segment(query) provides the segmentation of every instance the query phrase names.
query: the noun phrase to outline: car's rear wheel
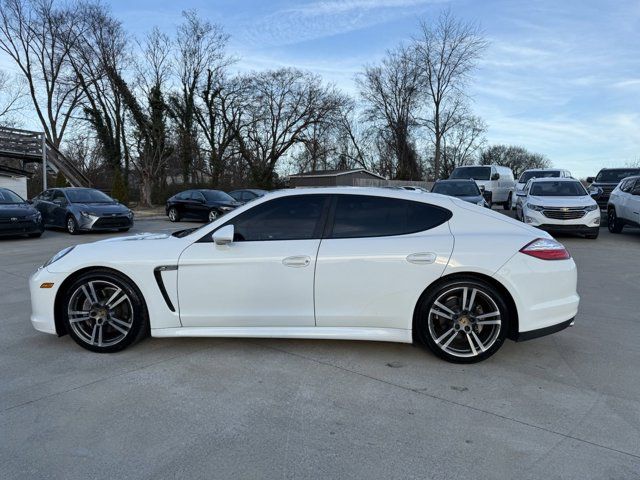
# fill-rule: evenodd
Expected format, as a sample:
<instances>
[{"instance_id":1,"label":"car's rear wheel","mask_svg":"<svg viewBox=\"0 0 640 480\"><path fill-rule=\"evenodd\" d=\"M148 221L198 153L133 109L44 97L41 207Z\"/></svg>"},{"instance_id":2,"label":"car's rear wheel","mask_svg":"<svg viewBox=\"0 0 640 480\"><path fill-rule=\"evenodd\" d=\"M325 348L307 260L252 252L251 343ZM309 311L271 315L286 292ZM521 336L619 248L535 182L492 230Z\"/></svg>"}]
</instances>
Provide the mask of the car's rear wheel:
<instances>
[{"instance_id":1,"label":"car's rear wheel","mask_svg":"<svg viewBox=\"0 0 640 480\"><path fill-rule=\"evenodd\" d=\"M64 299L64 312L67 331L76 343L89 350L101 353L115 352L123 349L145 336L147 332L147 311L141 295L133 284L123 276L109 271L100 270L84 274L74 281L66 291Z\"/></svg>"},{"instance_id":2,"label":"car's rear wheel","mask_svg":"<svg viewBox=\"0 0 640 480\"><path fill-rule=\"evenodd\" d=\"M74 235L78 234L79 230L77 222L73 216L72 215L68 215L66 221L66 229L69 234Z\"/></svg>"},{"instance_id":3,"label":"car's rear wheel","mask_svg":"<svg viewBox=\"0 0 640 480\"><path fill-rule=\"evenodd\" d=\"M512 195L513 194L509 193L508 199L503 205L504 210L512 210L513 205L512 202Z\"/></svg>"},{"instance_id":4,"label":"car's rear wheel","mask_svg":"<svg viewBox=\"0 0 640 480\"><path fill-rule=\"evenodd\" d=\"M612 233L621 233L624 227L624 223L618 218L616 213L615 208L610 208L608 211L607 220L608 226L608 230Z\"/></svg>"},{"instance_id":5,"label":"car's rear wheel","mask_svg":"<svg viewBox=\"0 0 640 480\"><path fill-rule=\"evenodd\" d=\"M451 280L440 285L423 297L417 311L416 327L420 338L437 356L453 363L473 363L481 361L491 356L500 348L506 337L509 325L509 310L502 294L490 284L480 279L470 277Z\"/></svg>"},{"instance_id":6,"label":"car's rear wheel","mask_svg":"<svg viewBox=\"0 0 640 480\"><path fill-rule=\"evenodd\" d=\"M180 216L176 208L175 207L171 207L168 212L168 216L170 221L173 222L177 222L180 220Z\"/></svg>"}]
</instances>

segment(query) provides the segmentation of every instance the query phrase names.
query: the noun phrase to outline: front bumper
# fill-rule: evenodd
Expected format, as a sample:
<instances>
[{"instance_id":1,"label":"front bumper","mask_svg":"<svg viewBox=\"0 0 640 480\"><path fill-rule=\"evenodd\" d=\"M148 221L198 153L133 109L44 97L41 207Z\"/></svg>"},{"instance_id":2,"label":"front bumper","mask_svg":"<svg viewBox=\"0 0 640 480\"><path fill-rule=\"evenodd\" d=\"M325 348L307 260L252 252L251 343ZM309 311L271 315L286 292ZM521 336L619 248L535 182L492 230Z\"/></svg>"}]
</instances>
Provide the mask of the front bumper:
<instances>
[{"instance_id":1,"label":"front bumper","mask_svg":"<svg viewBox=\"0 0 640 480\"><path fill-rule=\"evenodd\" d=\"M42 233L44 230L44 225L40 222L29 220L21 220L13 222L4 222L0 223L0 236L10 236L23 235L37 233Z\"/></svg>"},{"instance_id":2,"label":"front bumper","mask_svg":"<svg viewBox=\"0 0 640 480\"><path fill-rule=\"evenodd\" d=\"M31 315L30 319L33 326L36 330L46 333L53 334L58 334L55 323L55 299L58 291L61 285L68 274L64 273L53 273L49 271L44 267L40 267L29 279L29 285L31 301ZM50 288L41 288L44 283L51 283L54 285Z\"/></svg>"},{"instance_id":3,"label":"front bumper","mask_svg":"<svg viewBox=\"0 0 640 480\"><path fill-rule=\"evenodd\" d=\"M601 215L600 210L598 209L587 212L582 217L574 219L565 219L551 218L547 216L542 212L536 211L529 208L524 208L522 213L525 222L529 225L550 231L577 232L583 233L592 231L600 227Z\"/></svg>"},{"instance_id":4,"label":"front bumper","mask_svg":"<svg viewBox=\"0 0 640 480\"><path fill-rule=\"evenodd\" d=\"M109 231L133 227L133 217L128 217L127 215L107 216L97 216L85 217L81 215L77 220L79 229L85 231Z\"/></svg>"}]
</instances>

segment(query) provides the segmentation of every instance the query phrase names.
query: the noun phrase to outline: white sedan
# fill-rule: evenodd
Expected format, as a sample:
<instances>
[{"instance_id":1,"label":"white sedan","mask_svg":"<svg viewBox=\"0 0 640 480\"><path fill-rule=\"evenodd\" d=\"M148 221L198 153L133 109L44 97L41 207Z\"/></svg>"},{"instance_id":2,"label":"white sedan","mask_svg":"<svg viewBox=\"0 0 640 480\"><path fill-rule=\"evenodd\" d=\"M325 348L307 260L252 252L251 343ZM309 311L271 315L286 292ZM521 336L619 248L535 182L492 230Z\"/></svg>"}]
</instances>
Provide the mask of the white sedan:
<instances>
[{"instance_id":1,"label":"white sedan","mask_svg":"<svg viewBox=\"0 0 640 480\"><path fill-rule=\"evenodd\" d=\"M268 194L200 228L166 234L142 234L75 246L59 252L31 277L32 324L39 331L60 335L69 334L80 346L96 352L115 352L150 333L153 337L261 337L337 339L424 343L439 357L455 362L477 362L496 353L506 338L524 340L555 332L572 324L580 302L576 289L576 266L566 249L547 234L495 212L451 197L375 188L329 188L280 191Z\"/></svg>"},{"instance_id":2,"label":"white sedan","mask_svg":"<svg viewBox=\"0 0 640 480\"><path fill-rule=\"evenodd\" d=\"M516 208L516 217L530 225L554 233L574 233L581 234L590 239L596 239L599 234L601 214L597 203L578 180L571 178L532 178L527 183L523 190L517 193Z\"/></svg>"}]
</instances>

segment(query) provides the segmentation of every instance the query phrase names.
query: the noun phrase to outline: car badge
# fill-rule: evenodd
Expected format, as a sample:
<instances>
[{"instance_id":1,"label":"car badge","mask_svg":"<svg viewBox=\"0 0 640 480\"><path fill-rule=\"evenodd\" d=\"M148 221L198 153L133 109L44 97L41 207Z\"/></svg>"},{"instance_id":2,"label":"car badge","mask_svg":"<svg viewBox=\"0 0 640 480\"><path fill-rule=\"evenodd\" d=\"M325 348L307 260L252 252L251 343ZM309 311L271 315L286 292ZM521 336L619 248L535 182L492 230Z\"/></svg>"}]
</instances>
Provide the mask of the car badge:
<instances>
[{"instance_id":1,"label":"car badge","mask_svg":"<svg viewBox=\"0 0 640 480\"><path fill-rule=\"evenodd\" d=\"M11 220L13 222L17 222L18 218L16 217L11 217L10 221Z\"/></svg>"}]
</instances>

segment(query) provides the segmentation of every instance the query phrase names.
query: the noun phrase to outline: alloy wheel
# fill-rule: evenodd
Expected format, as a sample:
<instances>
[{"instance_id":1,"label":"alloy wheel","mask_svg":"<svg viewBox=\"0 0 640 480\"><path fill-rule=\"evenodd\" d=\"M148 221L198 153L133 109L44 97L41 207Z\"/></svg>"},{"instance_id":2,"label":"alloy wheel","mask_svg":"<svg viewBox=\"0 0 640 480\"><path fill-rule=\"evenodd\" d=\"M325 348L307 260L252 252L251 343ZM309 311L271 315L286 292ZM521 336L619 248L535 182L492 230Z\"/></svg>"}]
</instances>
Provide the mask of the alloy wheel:
<instances>
[{"instance_id":1,"label":"alloy wheel","mask_svg":"<svg viewBox=\"0 0 640 480\"><path fill-rule=\"evenodd\" d=\"M502 326L502 318L500 310L496 302L490 294L479 288L470 286L456 286L441 293L431 305L428 315L428 332L435 345L445 353L454 357L463 358L475 357L489 350L496 342L499 337Z\"/></svg>"},{"instance_id":2,"label":"alloy wheel","mask_svg":"<svg viewBox=\"0 0 640 480\"><path fill-rule=\"evenodd\" d=\"M88 345L100 347L108 347L120 343L129 333L133 325L134 315L133 305L129 296L122 288L111 282L104 280L91 280L77 287L70 297L68 304L68 312L69 325L78 338Z\"/></svg>"},{"instance_id":3,"label":"alloy wheel","mask_svg":"<svg viewBox=\"0 0 640 480\"><path fill-rule=\"evenodd\" d=\"M168 213L169 218L171 222L176 222L177 220L177 213L175 209L176 208L171 208Z\"/></svg>"},{"instance_id":4,"label":"alloy wheel","mask_svg":"<svg viewBox=\"0 0 640 480\"><path fill-rule=\"evenodd\" d=\"M211 222L215 221L218 217L219 215L217 211L213 210L212 209L209 213L208 218L209 222Z\"/></svg>"},{"instance_id":5,"label":"alloy wheel","mask_svg":"<svg viewBox=\"0 0 640 480\"><path fill-rule=\"evenodd\" d=\"M76 227L74 219L70 216L67 219L67 229L69 233L74 234L76 229Z\"/></svg>"}]
</instances>

